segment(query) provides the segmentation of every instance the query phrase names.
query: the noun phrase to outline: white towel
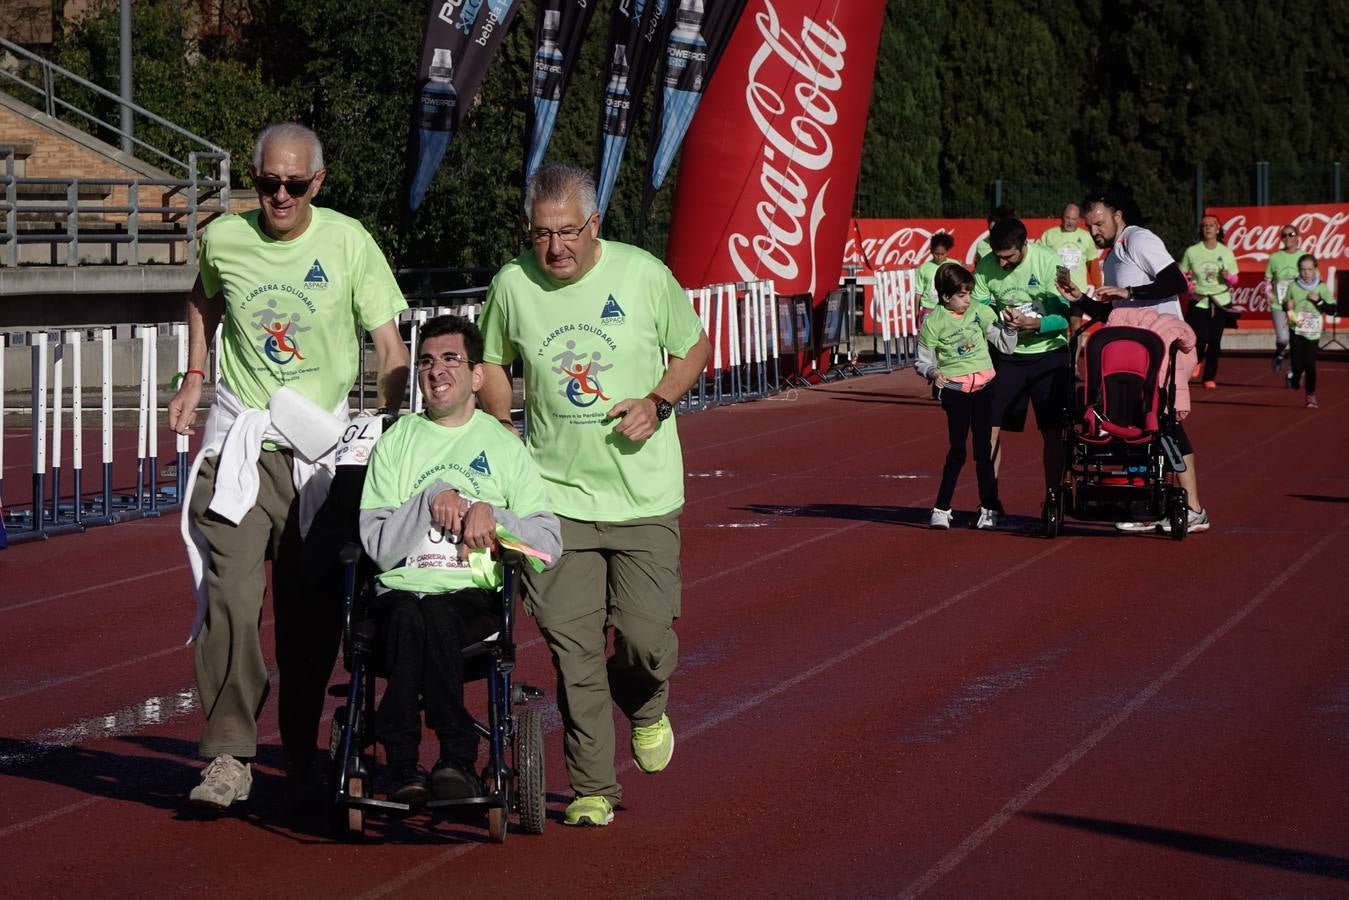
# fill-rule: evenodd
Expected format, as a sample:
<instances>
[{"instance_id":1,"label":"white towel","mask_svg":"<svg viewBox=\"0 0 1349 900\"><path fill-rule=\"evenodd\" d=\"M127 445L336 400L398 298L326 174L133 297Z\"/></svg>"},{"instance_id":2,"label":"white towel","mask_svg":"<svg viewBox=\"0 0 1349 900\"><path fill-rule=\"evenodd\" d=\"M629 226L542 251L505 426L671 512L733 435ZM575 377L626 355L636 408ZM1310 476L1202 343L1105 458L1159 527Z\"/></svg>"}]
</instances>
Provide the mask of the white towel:
<instances>
[{"instance_id":1,"label":"white towel","mask_svg":"<svg viewBox=\"0 0 1349 900\"><path fill-rule=\"evenodd\" d=\"M204 623L206 609L205 568L210 552L204 535L195 526L190 513L190 499L200 467L207 458L218 457L214 491L208 509L236 524L256 505L259 482L257 466L264 440L293 450L292 478L299 496L300 534L306 535L316 513L326 498L333 477L333 453L349 418L346 397L330 414L289 388L282 387L271 397L268 410L247 409L223 380L217 384L216 396L203 429L203 442L185 482L187 494L181 507L180 529L187 553L197 610L188 641L193 641Z\"/></svg>"}]
</instances>

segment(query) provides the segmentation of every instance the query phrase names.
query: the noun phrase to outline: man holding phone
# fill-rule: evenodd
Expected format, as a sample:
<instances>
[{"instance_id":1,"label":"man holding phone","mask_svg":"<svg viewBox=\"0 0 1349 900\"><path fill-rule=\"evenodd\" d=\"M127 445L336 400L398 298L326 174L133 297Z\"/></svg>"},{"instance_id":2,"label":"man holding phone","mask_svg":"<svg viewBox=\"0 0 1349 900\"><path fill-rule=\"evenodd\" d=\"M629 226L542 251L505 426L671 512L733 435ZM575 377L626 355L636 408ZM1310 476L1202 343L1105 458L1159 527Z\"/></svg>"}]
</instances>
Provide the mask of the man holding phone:
<instances>
[{"instance_id":1,"label":"man holding phone","mask_svg":"<svg viewBox=\"0 0 1349 900\"><path fill-rule=\"evenodd\" d=\"M526 609L536 618L557 666L568 778L576 795L562 819L568 825L607 826L623 794L617 780L612 706L616 703L632 723L632 754L640 770L662 771L673 754L674 734L665 710L679 645L672 625L680 613L679 515L683 504L682 456L671 405L689 389L708 362L709 343L696 313L668 268L642 249L599 238L600 221L592 176L578 167L550 165L537 169L527 188L528 241L533 248L505 265L492 282L481 322L485 345L480 401L484 410L510 426L512 391L507 366L520 358L525 374L529 450L539 465L561 523L563 555L553 570L526 577ZM614 629L613 654L606 661L607 631Z\"/></svg>"}]
</instances>

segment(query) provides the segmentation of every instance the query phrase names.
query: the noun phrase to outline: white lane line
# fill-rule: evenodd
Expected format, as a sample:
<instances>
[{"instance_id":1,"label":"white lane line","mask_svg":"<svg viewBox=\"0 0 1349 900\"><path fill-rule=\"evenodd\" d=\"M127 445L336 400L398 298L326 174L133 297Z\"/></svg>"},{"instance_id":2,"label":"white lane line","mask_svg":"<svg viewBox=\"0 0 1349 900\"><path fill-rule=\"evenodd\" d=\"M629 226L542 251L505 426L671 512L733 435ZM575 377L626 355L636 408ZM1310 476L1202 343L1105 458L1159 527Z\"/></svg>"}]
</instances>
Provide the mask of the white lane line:
<instances>
[{"instance_id":1,"label":"white lane line","mask_svg":"<svg viewBox=\"0 0 1349 900\"><path fill-rule=\"evenodd\" d=\"M1263 604L1270 596L1331 543L1341 537L1349 521L1345 520L1332 532L1326 535L1268 584L1241 608L1197 643L1160 676L1142 690L1034 781L1010 800L997 812L900 894L901 899L917 897L954 869L1038 795L1176 678L1200 656Z\"/></svg>"},{"instance_id":2,"label":"white lane line","mask_svg":"<svg viewBox=\"0 0 1349 900\"><path fill-rule=\"evenodd\" d=\"M680 740L686 742L747 711L854 657L894 637L927 619L946 610L967 598L984 591L1013 575L1072 545L1078 539L1067 539L954 595L796 675L733 706L680 731ZM402 873L396 878L375 887L359 896L357 900L375 900L398 892L444 865L483 845L479 844L466 844L453 847L417 866ZM617 768L620 773L632 768L633 763L629 760ZM838 531L850 530L858 525L851 525Z\"/></svg>"},{"instance_id":3,"label":"white lane line","mask_svg":"<svg viewBox=\"0 0 1349 900\"><path fill-rule=\"evenodd\" d=\"M128 577L38 598L9 606L0 607L0 614L29 607L43 603L75 596L131 583L148 578L156 577L184 570L188 567L184 564Z\"/></svg>"}]
</instances>

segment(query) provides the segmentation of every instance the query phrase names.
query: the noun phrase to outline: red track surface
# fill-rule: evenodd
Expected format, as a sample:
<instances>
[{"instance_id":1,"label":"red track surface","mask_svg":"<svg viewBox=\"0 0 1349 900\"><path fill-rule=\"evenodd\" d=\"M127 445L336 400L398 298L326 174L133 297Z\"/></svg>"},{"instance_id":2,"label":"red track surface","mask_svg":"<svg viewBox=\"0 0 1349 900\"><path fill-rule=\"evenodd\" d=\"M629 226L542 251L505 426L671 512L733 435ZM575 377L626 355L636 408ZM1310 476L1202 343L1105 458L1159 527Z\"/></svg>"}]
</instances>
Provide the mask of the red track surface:
<instances>
[{"instance_id":1,"label":"red track surface","mask_svg":"<svg viewBox=\"0 0 1349 900\"><path fill-rule=\"evenodd\" d=\"M282 817L273 706L260 725L267 746L247 811L206 822L178 812L199 764L193 759L199 724L184 636L191 614L175 519L146 520L9 549L0 558L0 860L8 897L268 894L279 896L896 896L1349 896L1349 641L1342 581L1349 497L1342 461L1349 423L1349 367L1322 361L1322 409L1310 412L1257 360L1230 360L1218 392L1200 392L1189 430L1199 450L1200 486L1215 527L1181 543L1073 524L1052 543L1033 533L1041 488L1036 435L1009 437L1002 483L1010 527L995 533L925 528L945 445L942 415L911 373L879 376L681 419L688 475L682 658L670 709L679 740L671 769L656 777L625 770L626 803L609 829L570 830L555 823L567 793L555 713L549 714L550 825L541 839L514 834L503 847L486 844L482 829L420 819L376 827L383 841L355 847L329 841L320 822ZM522 626L521 676L553 693L549 663L531 621ZM956 508L975 504L969 469Z\"/></svg>"}]
</instances>

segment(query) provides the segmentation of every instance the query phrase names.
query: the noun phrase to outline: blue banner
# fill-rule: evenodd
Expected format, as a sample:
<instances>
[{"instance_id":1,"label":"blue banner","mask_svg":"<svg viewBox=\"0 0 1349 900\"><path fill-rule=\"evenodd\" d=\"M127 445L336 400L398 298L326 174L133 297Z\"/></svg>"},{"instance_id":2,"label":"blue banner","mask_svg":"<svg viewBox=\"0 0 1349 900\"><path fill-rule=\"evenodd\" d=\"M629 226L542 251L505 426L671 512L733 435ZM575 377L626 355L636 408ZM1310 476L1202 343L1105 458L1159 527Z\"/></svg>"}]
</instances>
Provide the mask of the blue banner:
<instances>
[{"instance_id":1,"label":"blue banner","mask_svg":"<svg viewBox=\"0 0 1349 900\"><path fill-rule=\"evenodd\" d=\"M671 0L617 0L613 9L604 83L606 87L600 115L600 160L597 174L598 208L602 215L607 210L632 127L639 114L640 106L666 38Z\"/></svg>"},{"instance_id":2,"label":"blue banner","mask_svg":"<svg viewBox=\"0 0 1349 900\"><path fill-rule=\"evenodd\" d=\"M541 0L537 25L531 94L532 100L528 114L525 176L526 182L542 162L554 129L559 108L596 5L593 0Z\"/></svg>"},{"instance_id":3,"label":"blue banner","mask_svg":"<svg viewBox=\"0 0 1349 900\"><path fill-rule=\"evenodd\" d=\"M408 194L408 209L414 212L422 205L425 195L466 112L470 108L506 32L520 5L519 0L431 0L420 68L413 140L414 160Z\"/></svg>"},{"instance_id":4,"label":"blue banner","mask_svg":"<svg viewBox=\"0 0 1349 900\"><path fill-rule=\"evenodd\" d=\"M651 173L649 191L653 193L660 188L695 114L707 84L713 75L718 62L730 39L747 0L679 0L666 44L661 105L654 148L649 164Z\"/></svg>"}]
</instances>

